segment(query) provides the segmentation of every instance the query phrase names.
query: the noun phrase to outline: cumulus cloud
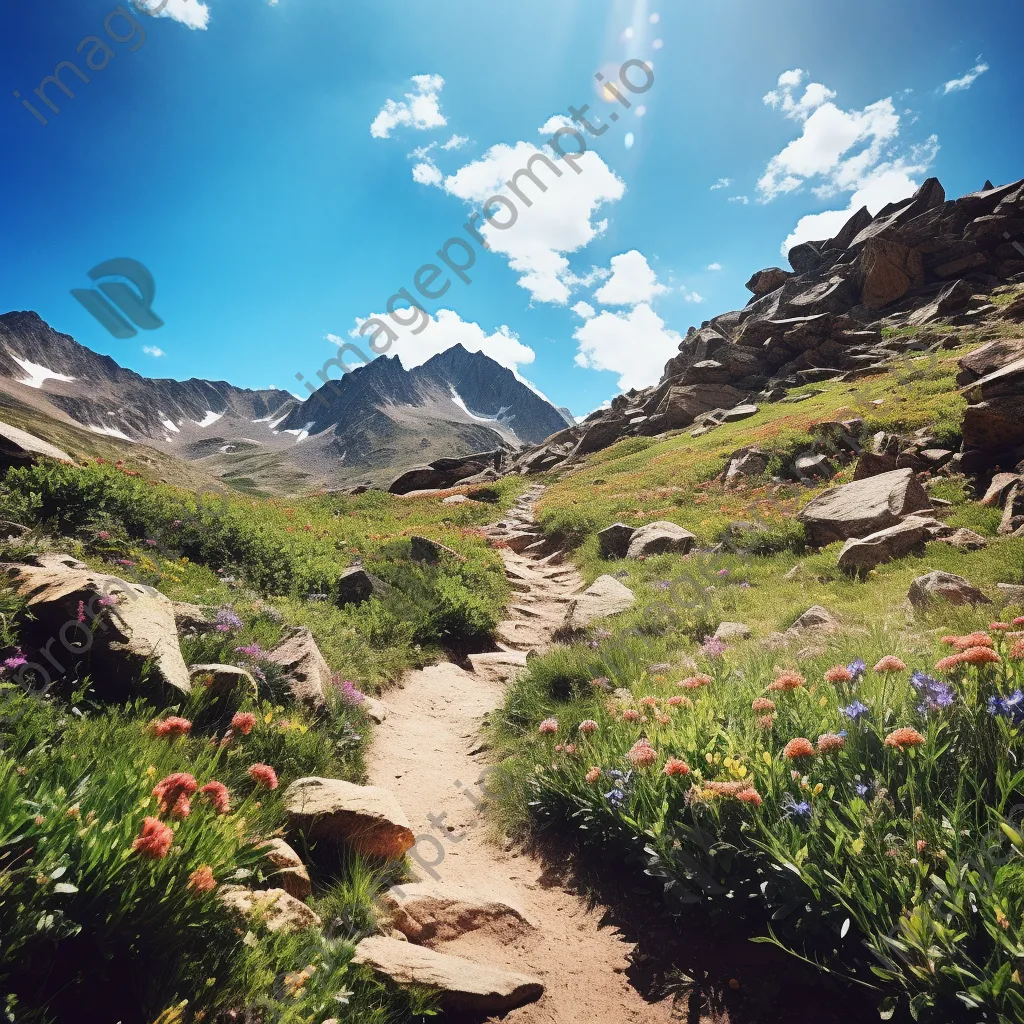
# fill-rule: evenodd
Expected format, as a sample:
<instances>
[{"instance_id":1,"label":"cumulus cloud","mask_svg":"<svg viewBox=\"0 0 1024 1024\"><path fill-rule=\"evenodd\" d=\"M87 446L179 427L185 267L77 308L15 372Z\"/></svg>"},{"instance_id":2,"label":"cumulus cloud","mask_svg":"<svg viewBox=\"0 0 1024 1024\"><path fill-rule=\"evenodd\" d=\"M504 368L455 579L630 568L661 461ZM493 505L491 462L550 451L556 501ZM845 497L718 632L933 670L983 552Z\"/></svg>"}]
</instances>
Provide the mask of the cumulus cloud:
<instances>
[{"instance_id":1,"label":"cumulus cloud","mask_svg":"<svg viewBox=\"0 0 1024 1024\"><path fill-rule=\"evenodd\" d=\"M947 95L953 92L968 90L980 76L990 70L989 65L979 60L977 64L963 76L946 82L943 88L943 95Z\"/></svg>"},{"instance_id":2,"label":"cumulus cloud","mask_svg":"<svg viewBox=\"0 0 1024 1024\"><path fill-rule=\"evenodd\" d=\"M376 138L388 138L393 130L400 126L409 126L419 131L446 126L448 122L440 110L440 93L445 83L441 75L415 75L411 80L416 90L406 93L403 101L388 99L370 126L371 135ZM190 4L195 0L187 0Z\"/></svg>"},{"instance_id":3,"label":"cumulus cloud","mask_svg":"<svg viewBox=\"0 0 1024 1024\"><path fill-rule=\"evenodd\" d=\"M478 220L480 232L493 251L507 257L510 267L521 275L517 284L529 291L535 301L566 304L577 281L571 273L566 255L580 250L606 229L607 221L593 219L600 206L621 199L626 186L593 150L574 160L581 173L577 174L567 161L561 161L551 149L542 150L531 142L521 141L513 145L499 144L443 180L445 190L478 208L495 194L503 194L518 212L513 224L503 230ZM516 184L521 196L516 194L505 184L528 165L537 179L536 183L523 174ZM506 207L494 205L490 211L498 223L508 223L513 215ZM551 118L541 130L548 137L569 119L560 116Z\"/></svg>"},{"instance_id":4,"label":"cumulus cloud","mask_svg":"<svg viewBox=\"0 0 1024 1024\"><path fill-rule=\"evenodd\" d=\"M571 307L572 311L582 318L587 319L594 317L596 313L595 308L585 301L580 301Z\"/></svg>"},{"instance_id":5,"label":"cumulus cloud","mask_svg":"<svg viewBox=\"0 0 1024 1024\"><path fill-rule=\"evenodd\" d=\"M468 136L460 136L456 134L443 144L441 148L445 150L455 150L463 147L463 146L470 141Z\"/></svg>"},{"instance_id":6,"label":"cumulus cloud","mask_svg":"<svg viewBox=\"0 0 1024 1024\"><path fill-rule=\"evenodd\" d=\"M732 179L725 177L720 179L713 185L709 187L711 191L719 190L729 188L732 184Z\"/></svg>"},{"instance_id":7,"label":"cumulus cloud","mask_svg":"<svg viewBox=\"0 0 1024 1024\"><path fill-rule=\"evenodd\" d=\"M728 202L739 203L743 205L749 205L749 197L745 195L739 195L735 196L729 197Z\"/></svg>"},{"instance_id":8,"label":"cumulus cloud","mask_svg":"<svg viewBox=\"0 0 1024 1024\"><path fill-rule=\"evenodd\" d=\"M660 379L665 363L677 353L681 338L676 332L666 328L664 321L644 302L627 312L616 313L605 311L587 321L576 329L574 336L578 343L578 351L575 357L576 364L584 368L613 371L619 374L618 387L623 391L655 384Z\"/></svg>"},{"instance_id":9,"label":"cumulus cloud","mask_svg":"<svg viewBox=\"0 0 1024 1024\"><path fill-rule=\"evenodd\" d=\"M697 291L691 291L684 295L685 301L697 304L703 303L706 300Z\"/></svg>"},{"instance_id":10,"label":"cumulus cloud","mask_svg":"<svg viewBox=\"0 0 1024 1024\"><path fill-rule=\"evenodd\" d=\"M710 264L705 268L709 271L719 271L722 269L722 265L718 262L714 262Z\"/></svg>"},{"instance_id":11,"label":"cumulus cloud","mask_svg":"<svg viewBox=\"0 0 1024 1024\"><path fill-rule=\"evenodd\" d=\"M433 186L440 186L443 180L443 174L433 163L426 161L414 166L412 172L413 179L418 183Z\"/></svg>"},{"instance_id":12,"label":"cumulus cloud","mask_svg":"<svg viewBox=\"0 0 1024 1024\"><path fill-rule=\"evenodd\" d=\"M140 13L150 16L165 17L179 22L193 29L206 30L209 20L209 7L198 0L132 0L133 4Z\"/></svg>"},{"instance_id":13,"label":"cumulus cloud","mask_svg":"<svg viewBox=\"0 0 1024 1024\"><path fill-rule=\"evenodd\" d=\"M656 296L665 292L667 288L659 283L645 256L637 250L632 250L611 258L611 275L605 284L594 293L594 299L605 305L635 305L642 302L647 302Z\"/></svg>"},{"instance_id":14,"label":"cumulus cloud","mask_svg":"<svg viewBox=\"0 0 1024 1024\"><path fill-rule=\"evenodd\" d=\"M805 88L802 96L797 100L796 92L806 74L800 68L783 73L778 80L778 87L765 95L762 100L768 106L781 109L786 116L796 120L805 120L816 110L830 100L835 98L836 93L820 83L809 83Z\"/></svg>"},{"instance_id":15,"label":"cumulus cloud","mask_svg":"<svg viewBox=\"0 0 1024 1024\"><path fill-rule=\"evenodd\" d=\"M165 356L166 354L163 350L156 346L147 346L143 346L143 352L155 358L159 358Z\"/></svg>"},{"instance_id":16,"label":"cumulus cloud","mask_svg":"<svg viewBox=\"0 0 1024 1024\"><path fill-rule=\"evenodd\" d=\"M421 365L433 356L445 351L459 343L470 352L481 352L513 371L520 380L518 367L534 362L534 350L520 342L519 337L504 324L489 334L478 323L463 321L457 312L441 308L418 335L405 331L387 354L399 356L404 367L408 369ZM357 326L351 333L355 345L365 351L366 339L358 334L358 325L373 317L387 321L387 313L376 313L357 321ZM340 346L344 340L334 335L327 335L328 339Z\"/></svg>"}]
</instances>

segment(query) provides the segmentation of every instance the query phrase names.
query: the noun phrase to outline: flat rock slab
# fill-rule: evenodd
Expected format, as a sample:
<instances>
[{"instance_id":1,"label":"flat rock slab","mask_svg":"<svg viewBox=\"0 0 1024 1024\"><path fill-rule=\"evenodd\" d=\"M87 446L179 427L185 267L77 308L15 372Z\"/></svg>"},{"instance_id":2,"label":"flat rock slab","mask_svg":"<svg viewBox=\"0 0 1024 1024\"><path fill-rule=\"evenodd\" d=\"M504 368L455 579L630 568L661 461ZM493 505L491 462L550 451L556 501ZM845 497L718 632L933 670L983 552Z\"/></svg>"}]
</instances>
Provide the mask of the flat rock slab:
<instances>
[{"instance_id":1,"label":"flat rock slab","mask_svg":"<svg viewBox=\"0 0 1024 1024\"><path fill-rule=\"evenodd\" d=\"M353 962L369 967L377 973L401 985L423 985L439 991L442 1008L446 1010L486 1013L502 1013L540 998L545 988L538 979L437 952L399 940L376 936L361 941L356 948Z\"/></svg>"},{"instance_id":2,"label":"flat rock slab","mask_svg":"<svg viewBox=\"0 0 1024 1024\"><path fill-rule=\"evenodd\" d=\"M736 641L748 639L752 636L752 631L750 627L744 623L734 622L722 622L715 631L714 638L724 641Z\"/></svg>"},{"instance_id":3,"label":"flat rock slab","mask_svg":"<svg viewBox=\"0 0 1024 1024\"><path fill-rule=\"evenodd\" d=\"M391 915L393 925L412 942L422 944L451 941L466 933L490 926L498 926L512 933L537 926L519 907L466 888L430 881L395 886L382 896L382 904Z\"/></svg>"},{"instance_id":4,"label":"flat rock slab","mask_svg":"<svg viewBox=\"0 0 1024 1024\"><path fill-rule=\"evenodd\" d=\"M70 463L74 462L71 456L55 446L27 432L6 423L0 422L0 455L8 461L23 463L34 462L37 458L42 456Z\"/></svg>"},{"instance_id":5,"label":"flat rock slab","mask_svg":"<svg viewBox=\"0 0 1024 1024\"><path fill-rule=\"evenodd\" d=\"M564 628L568 630L582 629L598 619L625 611L635 603L636 599L632 591L612 576L602 575L589 587L570 602L564 621Z\"/></svg>"},{"instance_id":6,"label":"flat rock slab","mask_svg":"<svg viewBox=\"0 0 1024 1024\"><path fill-rule=\"evenodd\" d=\"M253 891L240 886L223 885L218 888L218 896L226 907L245 919L258 919L269 932L292 932L322 926L321 919L313 910L281 888Z\"/></svg>"},{"instance_id":7,"label":"flat rock slab","mask_svg":"<svg viewBox=\"0 0 1024 1024\"><path fill-rule=\"evenodd\" d=\"M930 521L919 517L911 516L898 525L887 528L860 539L854 538L847 541L839 555L838 567L845 572L852 572L868 570L884 563L904 556L921 547L928 536Z\"/></svg>"},{"instance_id":8,"label":"flat rock slab","mask_svg":"<svg viewBox=\"0 0 1024 1024\"><path fill-rule=\"evenodd\" d=\"M285 809L291 826L305 834L307 839L349 844L358 853L395 859L402 857L416 843L406 815L391 792L383 787L361 786L340 780L313 777L295 780L284 793Z\"/></svg>"},{"instance_id":9,"label":"flat rock slab","mask_svg":"<svg viewBox=\"0 0 1024 1024\"><path fill-rule=\"evenodd\" d=\"M468 655L474 673L490 681L501 683L506 683L526 669L527 657L526 652L514 651L499 651Z\"/></svg>"},{"instance_id":10,"label":"flat rock slab","mask_svg":"<svg viewBox=\"0 0 1024 1024\"><path fill-rule=\"evenodd\" d=\"M230 665L218 664L198 664L189 666L188 670L192 685L204 688L214 695L228 694L238 689L247 689L252 696L257 696L258 690L254 677L245 669Z\"/></svg>"},{"instance_id":11,"label":"flat rock slab","mask_svg":"<svg viewBox=\"0 0 1024 1024\"><path fill-rule=\"evenodd\" d=\"M928 496L909 467L873 476L828 490L811 501L799 513L798 520L803 523L809 542L821 546L840 540L866 536L898 524L909 513L932 509Z\"/></svg>"}]
</instances>

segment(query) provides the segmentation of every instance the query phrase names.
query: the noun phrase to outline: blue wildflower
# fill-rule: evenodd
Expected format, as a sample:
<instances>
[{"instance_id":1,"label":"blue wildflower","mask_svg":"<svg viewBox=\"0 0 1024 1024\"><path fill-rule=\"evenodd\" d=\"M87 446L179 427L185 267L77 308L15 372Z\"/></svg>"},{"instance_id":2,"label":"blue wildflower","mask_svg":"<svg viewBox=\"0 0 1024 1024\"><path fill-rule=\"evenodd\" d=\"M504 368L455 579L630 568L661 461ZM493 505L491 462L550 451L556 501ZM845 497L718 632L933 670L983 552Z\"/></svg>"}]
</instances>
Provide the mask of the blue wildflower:
<instances>
[{"instance_id":1,"label":"blue wildflower","mask_svg":"<svg viewBox=\"0 0 1024 1024\"><path fill-rule=\"evenodd\" d=\"M859 700L855 700L848 706L840 708L840 712L855 722L861 717L869 712L870 708Z\"/></svg>"},{"instance_id":2,"label":"blue wildflower","mask_svg":"<svg viewBox=\"0 0 1024 1024\"><path fill-rule=\"evenodd\" d=\"M671 583L668 581L662 580L664 581L658 581L653 584L654 589L665 591L671 589Z\"/></svg>"},{"instance_id":3,"label":"blue wildflower","mask_svg":"<svg viewBox=\"0 0 1024 1024\"><path fill-rule=\"evenodd\" d=\"M857 658L847 666L847 670L850 674L851 678L851 682L859 682L862 677L866 674L867 670L866 664L861 658Z\"/></svg>"},{"instance_id":4,"label":"blue wildflower","mask_svg":"<svg viewBox=\"0 0 1024 1024\"><path fill-rule=\"evenodd\" d=\"M858 796L863 796L868 793L870 787L866 784L862 782L857 782L854 786L854 790Z\"/></svg>"},{"instance_id":5,"label":"blue wildflower","mask_svg":"<svg viewBox=\"0 0 1024 1024\"><path fill-rule=\"evenodd\" d=\"M1011 718L1019 721L1024 715L1024 693L1019 689L1007 696L993 696L988 698L987 707L988 712L993 716Z\"/></svg>"},{"instance_id":6,"label":"blue wildflower","mask_svg":"<svg viewBox=\"0 0 1024 1024\"><path fill-rule=\"evenodd\" d=\"M784 813L786 817L809 818L812 813L812 807L810 803L806 801L797 802L791 794L786 794L783 803Z\"/></svg>"},{"instance_id":7,"label":"blue wildflower","mask_svg":"<svg viewBox=\"0 0 1024 1024\"><path fill-rule=\"evenodd\" d=\"M948 684L929 676L921 671L916 671L910 678L911 685L921 694L922 700L917 709L919 713L926 714L932 711L940 711L949 707L954 703L955 697L952 687Z\"/></svg>"}]
</instances>

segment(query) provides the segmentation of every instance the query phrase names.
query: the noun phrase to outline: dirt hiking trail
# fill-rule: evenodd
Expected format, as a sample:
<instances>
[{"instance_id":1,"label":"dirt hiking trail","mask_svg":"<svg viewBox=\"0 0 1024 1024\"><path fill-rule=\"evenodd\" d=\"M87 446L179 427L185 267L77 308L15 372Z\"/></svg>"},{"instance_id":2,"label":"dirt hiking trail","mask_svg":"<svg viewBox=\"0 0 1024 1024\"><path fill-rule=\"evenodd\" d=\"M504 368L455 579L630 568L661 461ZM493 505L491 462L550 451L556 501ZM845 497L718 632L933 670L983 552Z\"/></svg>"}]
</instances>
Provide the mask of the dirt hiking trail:
<instances>
[{"instance_id":1,"label":"dirt hiking trail","mask_svg":"<svg viewBox=\"0 0 1024 1024\"><path fill-rule=\"evenodd\" d=\"M408 674L402 687L387 694L387 719L376 729L368 763L371 784L390 788L405 811L418 840L413 859L418 877L444 887L467 889L486 900L499 901L516 909L527 922L506 916L441 942L442 934L424 943L441 952L535 977L546 989L540 999L495 1018L515 1024L650 1024L672 1020L671 999L652 1005L630 984L626 972L633 947L614 928L601 924L606 908L592 906L553 879L538 859L491 842L480 808L485 797L488 756L481 732L488 715L502 704L507 680L525 665L527 650L545 651L583 580L558 551L550 551L534 523L533 509L542 488L529 489L501 522L487 529L491 537L511 545L500 549L514 593L507 620L497 629L503 651L470 656L472 673L446 662Z\"/></svg>"}]
</instances>

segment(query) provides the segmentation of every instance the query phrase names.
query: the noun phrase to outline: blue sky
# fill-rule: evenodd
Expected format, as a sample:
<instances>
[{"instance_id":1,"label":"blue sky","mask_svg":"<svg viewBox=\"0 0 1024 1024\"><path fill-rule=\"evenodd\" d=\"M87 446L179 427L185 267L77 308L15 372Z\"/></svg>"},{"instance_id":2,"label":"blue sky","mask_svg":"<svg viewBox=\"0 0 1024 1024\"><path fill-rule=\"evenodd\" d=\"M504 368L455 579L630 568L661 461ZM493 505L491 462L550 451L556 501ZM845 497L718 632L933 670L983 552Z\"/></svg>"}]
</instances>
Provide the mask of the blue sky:
<instances>
[{"instance_id":1,"label":"blue sky","mask_svg":"<svg viewBox=\"0 0 1024 1024\"><path fill-rule=\"evenodd\" d=\"M693 2L689 0L448 0L444 4L404 0L170 0L159 17L112 18L114 0L50 0L48 4L6 5L1 15L7 100L0 106L5 152L0 171L6 217L0 308L35 310L58 329L146 375L226 379L243 386L301 389L362 320L379 313L491 192L557 127L571 105L591 104L590 117L623 114L600 138L588 137L585 174L564 174L507 232L486 231L495 246L438 301L423 302L433 319L419 335L403 332L391 349L408 367L459 341L509 364L555 402L582 416L625 388L653 383L687 327L747 301L743 283L756 268L782 263L785 240L828 236L854 203L876 209L937 174L950 197L1024 176L1024 140L1018 128L1024 68L1014 43L1024 35L1024 11L1015 0L992 0L983 18L967 18L952 0L861 0L855 5L803 0ZM121 341L110 336L69 293L89 285L88 269L116 256L145 263L157 281L154 310L166 325ZM593 79L633 57L652 63L655 84L626 110ZM55 115L32 92L65 59L77 62L90 83L65 70L73 101L50 86ZM27 97L49 120L44 127L20 102Z\"/></svg>"}]
</instances>

